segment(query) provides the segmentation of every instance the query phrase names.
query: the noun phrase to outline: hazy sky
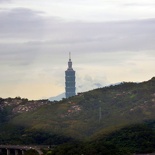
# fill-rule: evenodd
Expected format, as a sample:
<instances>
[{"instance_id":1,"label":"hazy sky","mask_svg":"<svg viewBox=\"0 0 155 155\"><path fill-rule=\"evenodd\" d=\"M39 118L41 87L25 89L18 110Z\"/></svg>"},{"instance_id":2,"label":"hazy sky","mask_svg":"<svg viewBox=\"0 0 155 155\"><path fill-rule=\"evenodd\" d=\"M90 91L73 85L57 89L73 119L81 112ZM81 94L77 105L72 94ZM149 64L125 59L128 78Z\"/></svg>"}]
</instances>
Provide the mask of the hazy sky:
<instances>
[{"instance_id":1,"label":"hazy sky","mask_svg":"<svg viewBox=\"0 0 155 155\"><path fill-rule=\"evenodd\" d=\"M67 68L69 51L72 55L73 68L76 72L76 82L77 92L85 91L99 87L123 81L130 81L139 82L148 80L154 76L155 70L155 0L39 0L35 1L29 0L0 0L0 83L0 97L14 97L19 96L31 99L37 99L46 98L60 94L64 92L65 82L64 73Z\"/></svg>"}]
</instances>

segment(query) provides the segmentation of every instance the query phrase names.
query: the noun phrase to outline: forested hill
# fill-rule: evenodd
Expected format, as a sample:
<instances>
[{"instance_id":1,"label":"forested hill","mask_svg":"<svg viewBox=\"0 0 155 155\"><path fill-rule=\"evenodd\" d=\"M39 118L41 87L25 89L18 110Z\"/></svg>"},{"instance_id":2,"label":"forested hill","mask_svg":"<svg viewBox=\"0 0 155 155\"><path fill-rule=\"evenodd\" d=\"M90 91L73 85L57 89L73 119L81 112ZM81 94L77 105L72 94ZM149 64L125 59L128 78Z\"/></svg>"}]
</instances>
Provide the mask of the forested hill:
<instances>
[{"instance_id":1,"label":"forested hill","mask_svg":"<svg viewBox=\"0 0 155 155\"><path fill-rule=\"evenodd\" d=\"M46 143L49 136L55 136L57 140L64 140L61 136L65 136L67 140L71 138L82 139L95 136L102 134L106 134L122 128L129 125L146 121L151 120L155 120L155 77L150 80L145 82L140 83L124 82L118 85L111 86L97 89L83 93L77 95L68 99L64 99L59 102L51 102L47 100L30 101L26 99L21 99L20 97L14 98L0 99L0 105L1 109L0 116L0 136L2 143L9 141L9 137L13 140L12 134L17 143L21 141L24 142L38 143L37 138L32 136L34 133L39 132L40 139L39 143Z\"/></svg>"}]
</instances>

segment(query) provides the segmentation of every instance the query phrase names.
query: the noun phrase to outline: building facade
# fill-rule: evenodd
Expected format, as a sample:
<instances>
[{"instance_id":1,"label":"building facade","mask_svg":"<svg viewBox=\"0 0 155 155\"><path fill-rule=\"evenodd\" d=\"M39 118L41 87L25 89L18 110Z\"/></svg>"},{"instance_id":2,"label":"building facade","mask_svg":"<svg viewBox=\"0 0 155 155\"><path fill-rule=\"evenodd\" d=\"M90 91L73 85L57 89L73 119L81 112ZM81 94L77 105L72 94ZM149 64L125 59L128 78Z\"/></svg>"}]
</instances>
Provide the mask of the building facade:
<instances>
[{"instance_id":1,"label":"building facade","mask_svg":"<svg viewBox=\"0 0 155 155\"><path fill-rule=\"evenodd\" d=\"M66 98L68 98L72 96L75 96L76 94L75 79L75 72L72 67L71 55L69 54L68 68L65 72L65 92Z\"/></svg>"}]
</instances>

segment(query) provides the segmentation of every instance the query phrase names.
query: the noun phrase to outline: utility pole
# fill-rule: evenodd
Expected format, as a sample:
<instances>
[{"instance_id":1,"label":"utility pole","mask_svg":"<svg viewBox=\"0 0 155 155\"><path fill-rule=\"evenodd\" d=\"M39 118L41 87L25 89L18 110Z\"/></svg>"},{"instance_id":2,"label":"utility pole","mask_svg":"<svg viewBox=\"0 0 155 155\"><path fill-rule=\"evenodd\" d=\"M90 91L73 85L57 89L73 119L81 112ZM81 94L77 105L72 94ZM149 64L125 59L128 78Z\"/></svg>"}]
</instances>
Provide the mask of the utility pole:
<instances>
[{"instance_id":1,"label":"utility pole","mask_svg":"<svg viewBox=\"0 0 155 155\"><path fill-rule=\"evenodd\" d=\"M99 108L99 122L101 122L102 116L102 111L100 110L102 110L100 106Z\"/></svg>"}]
</instances>

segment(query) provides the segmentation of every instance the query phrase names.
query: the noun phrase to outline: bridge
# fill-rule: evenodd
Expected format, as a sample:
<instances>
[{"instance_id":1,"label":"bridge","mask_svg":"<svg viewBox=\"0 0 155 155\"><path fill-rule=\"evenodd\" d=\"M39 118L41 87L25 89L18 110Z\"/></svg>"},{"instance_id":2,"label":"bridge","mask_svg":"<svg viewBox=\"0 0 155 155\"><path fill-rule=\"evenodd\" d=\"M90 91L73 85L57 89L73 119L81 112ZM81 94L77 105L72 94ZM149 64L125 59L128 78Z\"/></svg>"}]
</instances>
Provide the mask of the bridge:
<instances>
[{"instance_id":1,"label":"bridge","mask_svg":"<svg viewBox=\"0 0 155 155\"><path fill-rule=\"evenodd\" d=\"M8 155L24 155L26 151L33 149L34 150L37 152L38 152L39 155L43 155L43 151L42 153L41 148L47 148L47 146L31 146L17 145L0 145L0 155L5 155L3 154Z\"/></svg>"}]
</instances>

